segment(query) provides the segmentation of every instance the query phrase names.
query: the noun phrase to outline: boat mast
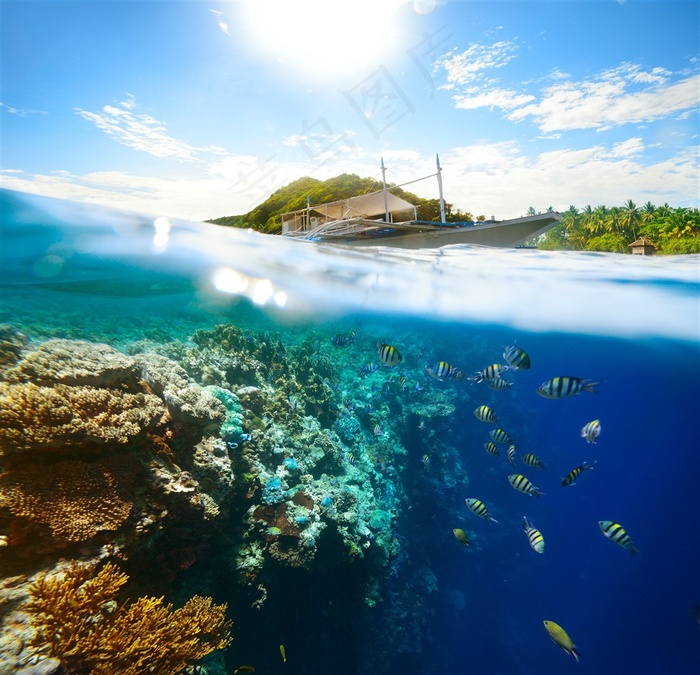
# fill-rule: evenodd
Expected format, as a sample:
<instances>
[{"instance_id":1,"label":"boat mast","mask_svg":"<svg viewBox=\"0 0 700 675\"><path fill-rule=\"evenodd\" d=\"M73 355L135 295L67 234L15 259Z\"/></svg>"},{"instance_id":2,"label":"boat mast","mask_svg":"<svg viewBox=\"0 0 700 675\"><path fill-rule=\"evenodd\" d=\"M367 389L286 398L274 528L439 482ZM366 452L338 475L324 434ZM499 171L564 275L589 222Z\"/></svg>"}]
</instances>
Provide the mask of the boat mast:
<instances>
[{"instance_id":1,"label":"boat mast","mask_svg":"<svg viewBox=\"0 0 700 675\"><path fill-rule=\"evenodd\" d=\"M446 223L445 214L445 207L443 195L443 189L441 173L441 168L439 160L439 156L436 152L437 177L439 192L439 201L440 207L441 223Z\"/></svg>"},{"instance_id":2,"label":"boat mast","mask_svg":"<svg viewBox=\"0 0 700 675\"><path fill-rule=\"evenodd\" d=\"M390 219L389 213L387 192L387 188L385 176L385 171L386 171L382 155L381 160L382 181L383 187L383 194L385 210L385 222L390 222L389 217Z\"/></svg>"}]
</instances>

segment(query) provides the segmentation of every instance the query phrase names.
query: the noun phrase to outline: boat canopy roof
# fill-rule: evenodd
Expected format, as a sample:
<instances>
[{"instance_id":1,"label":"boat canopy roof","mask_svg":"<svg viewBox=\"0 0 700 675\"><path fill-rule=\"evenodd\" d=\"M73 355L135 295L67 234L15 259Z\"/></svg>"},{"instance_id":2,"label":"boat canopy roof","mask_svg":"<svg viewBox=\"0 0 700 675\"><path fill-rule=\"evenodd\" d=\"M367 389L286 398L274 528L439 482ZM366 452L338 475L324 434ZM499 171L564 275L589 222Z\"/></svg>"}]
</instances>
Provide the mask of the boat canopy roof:
<instances>
[{"instance_id":1,"label":"boat canopy roof","mask_svg":"<svg viewBox=\"0 0 700 675\"><path fill-rule=\"evenodd\" d=\"M389 192L379 191L376 192L352 197L311 207L310 210L320 213L328 219L341 219L370 217L384 215L387 208L390 213L409 211L415 211L415 206L407 201ZM307 208L296 212L291 212L283 216L307 211Z\"/></svg>"}]
</instances>

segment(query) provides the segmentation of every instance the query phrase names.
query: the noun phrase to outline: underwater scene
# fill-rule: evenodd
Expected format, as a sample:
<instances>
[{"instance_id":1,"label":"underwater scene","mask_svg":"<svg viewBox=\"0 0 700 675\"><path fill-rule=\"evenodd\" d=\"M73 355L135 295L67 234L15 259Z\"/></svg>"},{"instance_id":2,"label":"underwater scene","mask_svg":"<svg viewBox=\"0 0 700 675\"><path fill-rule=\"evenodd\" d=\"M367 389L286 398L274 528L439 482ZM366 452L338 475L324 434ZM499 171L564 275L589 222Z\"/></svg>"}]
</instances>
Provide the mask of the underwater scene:
<instances>
[{"instance_id":1,"label":"underwater scene","mask_svg":"<svg viewBox=\"0 0 700 675\"><path fill-rule=\"evenodd\" d=\"M0 673L133 674L144 673L363 675L538 674L680 675L700 673L700 257L651 257L456 246L436 250L346 249L203 224L126 213L3 191L0 347Z\"/></svg>"}]
</instances>

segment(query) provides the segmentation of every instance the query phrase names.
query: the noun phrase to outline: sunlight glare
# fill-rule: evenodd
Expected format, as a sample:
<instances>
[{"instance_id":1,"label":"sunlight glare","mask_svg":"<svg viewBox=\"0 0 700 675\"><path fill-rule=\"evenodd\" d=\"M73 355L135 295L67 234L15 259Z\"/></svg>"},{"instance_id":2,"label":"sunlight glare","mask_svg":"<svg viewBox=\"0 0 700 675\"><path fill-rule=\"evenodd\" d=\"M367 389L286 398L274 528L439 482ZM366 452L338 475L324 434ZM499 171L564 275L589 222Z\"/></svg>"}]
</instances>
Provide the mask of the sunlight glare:
<instances>
[{"instance_id":1,"label":"sunlight glare","mask_svg":"<svg viewBox=\"0 0 700 675\"><path fill-rule=\"evenodd\" d=\"M360 75L368 69L378 67L391 53L395 45L398 28L397 10L406 0L357 0L353 2L336 3L325 0L259 0L242 3L252 48L303 75L322 79L347 75Z\"/></svg>"}]
</instances>

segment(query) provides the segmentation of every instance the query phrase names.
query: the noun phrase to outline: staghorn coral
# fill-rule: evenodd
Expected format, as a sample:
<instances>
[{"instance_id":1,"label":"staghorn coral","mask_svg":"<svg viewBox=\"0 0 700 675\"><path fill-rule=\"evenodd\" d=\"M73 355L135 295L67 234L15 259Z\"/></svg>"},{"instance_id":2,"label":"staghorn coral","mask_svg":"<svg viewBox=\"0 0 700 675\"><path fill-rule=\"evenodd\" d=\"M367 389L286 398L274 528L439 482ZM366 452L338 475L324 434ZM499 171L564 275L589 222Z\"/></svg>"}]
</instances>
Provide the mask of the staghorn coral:
<instances>
[{"instance_id":1,"label":"staghorn coral","mask_svg":"<svg viewBox=\"0 0 700 675\"><path fill-rule=\"evenodd\" d=\"M22 358L16 365L5 372L5 380L12 382L26 382L31 381L38 384L55 383L74 385L108 386L133 380L136 370L134 359L103 343L93 343L85 340L49 339L24 354Z\"/></svg>"},{"instance_id":2,"label":"staghorn coral","mask_svg":"<svg viewBox=\"0 0 700 675\"><path fill-rule=\"evenodd\" d=\"M89 672L93 675L138 675L149 672L167 675L178 673L214 651L228 646L231 642L230 631L232 622L225 619L226 605L214 605L211 598L193 596L182 608L172 611L172 604L164 605L163 598L142 597L133 602L117 605L116 596L129 578L109 562L96 575L94 566L84 566L73 562L63 575L55 576L40 574L29 589L30 599L26 607L36 631L35 644L52 656L60 658L68 674Z\"/></svg>"},{"instance_id":3,"label":"staghorn coral","mask_svg":"<svg viewBox=\"0 0 700 675\"><path fill-rule=\"evenodd\" d=\"M4 402L0 410L0 456L9 449L22 450L52 447L71 446L75 447L88 442L103 444L109 442L124 444L148 427L165 412L162 401L154 395L141 393L132 394L116 389L102 389L89 386L75 387L59 384L53 387L39 386L33 383L16 383L0 382L0 397Z\"/></svg>"},{"instance_id":4,"label":"staghorn coral","mask_svg":"<svg viewBox=\"0 0 700 675\"><path fill-rule=\"evenodd\" d=\"M6 507L16 516L25 518L31 522L49 525L56 539L76 542L89 540L101 531L113 531L118 529L130 515L133 504L133 477L138 466L137 462L128 455L121 454L93 464L75 460L62 461L49 466L32 463L26 463L0 475L0 506Z\"/></svg>"}]
</instances>

